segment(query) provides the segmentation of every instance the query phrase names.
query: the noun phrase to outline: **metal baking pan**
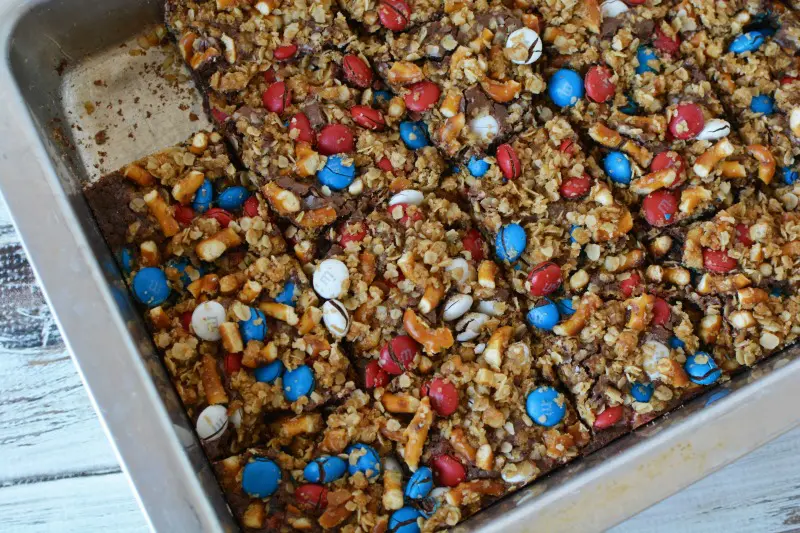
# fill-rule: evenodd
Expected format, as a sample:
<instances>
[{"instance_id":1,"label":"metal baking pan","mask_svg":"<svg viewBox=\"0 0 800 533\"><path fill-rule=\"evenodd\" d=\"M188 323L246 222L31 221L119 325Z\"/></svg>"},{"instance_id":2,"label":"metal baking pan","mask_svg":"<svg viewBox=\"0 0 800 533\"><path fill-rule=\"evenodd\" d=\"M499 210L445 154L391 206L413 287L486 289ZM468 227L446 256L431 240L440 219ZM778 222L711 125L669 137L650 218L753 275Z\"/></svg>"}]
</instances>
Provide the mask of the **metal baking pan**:
<instances>
[{"instance_id":1,"label":"metal baking pan","mask_svg":"<svg viewBox=\"0 0 800 533\"><path fill-rule=\"evenodd\" d=\"M160 0L0 0L0 186L32 263L96 409L151 526L158 531L237 531L236 525L165 372L80 192L82 184L137 158L177 142L205 124L200 101L188 82L165 81L164 74L186 80L189 74L178 69L170 49L141 50L141 38L160 23ZM740 457L800 423L800 362L787 353L773 358L646 427L508 497L455 528L459 531L577 531L582 533L606 529Z\"/></svg>"}]
</instances>

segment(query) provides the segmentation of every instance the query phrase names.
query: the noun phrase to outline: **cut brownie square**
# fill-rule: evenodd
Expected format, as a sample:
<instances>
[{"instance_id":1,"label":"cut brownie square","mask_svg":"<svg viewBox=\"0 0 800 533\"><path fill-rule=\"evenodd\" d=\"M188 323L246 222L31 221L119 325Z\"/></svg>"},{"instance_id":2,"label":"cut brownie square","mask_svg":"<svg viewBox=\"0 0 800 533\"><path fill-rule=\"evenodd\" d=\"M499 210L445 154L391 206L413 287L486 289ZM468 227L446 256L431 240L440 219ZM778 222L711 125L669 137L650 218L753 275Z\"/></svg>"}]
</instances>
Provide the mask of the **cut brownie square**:
<instances>
[{"instance_id":1,"label":"cut brownie square","mask_svg":"<svg viewBox=\"0 0 800 533\"><path fill-rule=\"evenodd\" d=\"M545 338L546 360L555 368L573 396L580 416L597 433L609 432L615 434L640 425L680 403L702 387L718 380L721 373L713 359L709 364L710 375L700 374L695 370L695 359L702 356L700 342L690 317L681 301L663 294L666 298L638 289L626 299L602 298L593 293L586 293L575 307L575 313L554 328L555 335Z\"/></svg>"},{"instance_id":2,"label":"cut brownie square","mask_svg":"<svg viewBox=\"0 0 800 533\"><path fill-rule=\"evenodd\" d=\"M380 76L396 96L394 101L406 111L406 123L421 128L434 144L446 156L465 163L474 156L481 156L534 121L535 97L546 89L541 67L542 43L538 34L538 18L519 10L513 10L499 3L492 3L475 12L471 11L472 6L461 2L438 19L409 32L385 38L377 36L363 43L364 52L371 57Z\"/></svg>"},{"instance_id":3,"label":"cut brownie square","mask_svg":"<svg viewBox=\"0 0 800 533\"><path fill-rule=\"evenodd\" d=\"M146 316L155 344L210 456L233 452L262 441L266 413L283 410L305 411L349 393L353 389L348 360L320 323L322 315L317 299L298 263L284 252L286 244L277 226L270 220L266 205L231 164L217 133L199 132L185 143L139 160L87 187L86 197L137 301L146 309Z\"/></svg>"},{"instance_id":4,"label":"cut brownie square","mask_svg":"<svg viewBox=\"0 0 800 533\"><path fill-rule=\"evenodd\" d=\"M178 44L182 56L196 77L201 89L230 93L244 89L252 77L267 70L273 65L291 58L315 54L324 49L342 47L356 38L333 0L299 0L290 6L282 6L275 0L166 0L166 23Z\"/></svg>"}]
</instances>

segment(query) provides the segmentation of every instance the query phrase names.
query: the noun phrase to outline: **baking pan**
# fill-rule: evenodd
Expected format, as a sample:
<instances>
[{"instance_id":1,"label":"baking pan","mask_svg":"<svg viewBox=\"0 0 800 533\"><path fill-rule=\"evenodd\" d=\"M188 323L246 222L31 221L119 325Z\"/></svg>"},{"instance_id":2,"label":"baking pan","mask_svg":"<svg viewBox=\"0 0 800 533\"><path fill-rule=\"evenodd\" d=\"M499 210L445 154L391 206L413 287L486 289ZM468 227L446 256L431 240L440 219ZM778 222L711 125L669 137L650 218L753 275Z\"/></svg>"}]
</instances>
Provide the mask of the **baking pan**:
<instances>
[{"instance_id":1,"label":"baking pan","mask_svg":"<svg viewBox=\"0 0 800 533\"><path fill-rule=\"evenodd\" d=\"M97 412L152 528L158 531L237 531L236 525L114 263L82 197L80 186L110 170L180 141L205 124L200 100L170 47L147 49L146 38L160 23L159 1L151 0L44 0L31 2L0 0L0 187L33 266ZM459 531L578 531L582 533L606 529L740 457L800 423L800 363L789 350L740 375L676 411L512 495L454 528Z\"/></svg>"}]
</instances>

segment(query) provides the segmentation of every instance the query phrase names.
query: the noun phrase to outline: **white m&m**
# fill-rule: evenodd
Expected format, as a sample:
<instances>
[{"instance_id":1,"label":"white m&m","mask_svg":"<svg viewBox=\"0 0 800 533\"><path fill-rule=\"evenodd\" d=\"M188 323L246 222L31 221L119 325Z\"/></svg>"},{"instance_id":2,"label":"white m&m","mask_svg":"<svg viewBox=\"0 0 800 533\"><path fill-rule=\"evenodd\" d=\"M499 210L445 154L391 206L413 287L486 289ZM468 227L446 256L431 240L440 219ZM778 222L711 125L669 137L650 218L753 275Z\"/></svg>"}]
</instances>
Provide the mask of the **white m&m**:
<instances>
[{"instance_id":1,"label":"white m&m","mask_svg":"<svg viewBox=\"0 0 800 533\"><path fill-rule=\"evenodd\" d=\"M208 301L197 306L192 314L191 325L194 332L200 339L207 341L218 341L221 337L219 330L219 325L225 321L226 312L224 307L219 303L215 301Z\"/></svg>"},{"instance_id":2,"label":"white m&m","mask_svg":"<svg viewBox=\"0 0 800 533\"><path fill-rule=\"evenodd\" d=\"M227 428L228 422L227 408L222 405L210 405L201 412L196 423L196 431L200 439L206 442L210 442L220 438Z\"/></svg>"},{"instance_id":3,"label":"white m&m","mask_svg":"<svg viewBox=\"0 0 800 533\"><path fill-rule=\"evenodd\" d=\"M341 261L337 259L326 259L319 264L314 272L312 281L314 290L324 299L334 299L340 297L346 288L349 277L349 273L346 265Z\"/></svg>"}]
</instances>

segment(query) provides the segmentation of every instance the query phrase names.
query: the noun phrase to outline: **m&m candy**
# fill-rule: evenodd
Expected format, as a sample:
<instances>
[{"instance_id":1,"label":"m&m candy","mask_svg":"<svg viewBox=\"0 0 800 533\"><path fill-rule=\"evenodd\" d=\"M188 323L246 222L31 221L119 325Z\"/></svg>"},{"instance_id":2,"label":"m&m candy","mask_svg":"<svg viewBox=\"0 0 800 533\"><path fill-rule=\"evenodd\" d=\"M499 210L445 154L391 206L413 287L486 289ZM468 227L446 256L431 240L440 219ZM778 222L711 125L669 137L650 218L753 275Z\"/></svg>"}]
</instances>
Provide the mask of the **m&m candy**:
<instances>
[{"instance_id":1,"label":"m&m candy","mask_svg":"<svg viewBox=\"0 0 800 533\"><path fill-rule=\"evenodd\" d=\"M399 375L410 369L420 354L419 344L409 336L405 335L400 335L395 337L383 346L380 352L379 360L379 364L381 368L390 374L395 375Z\"/></svg>"},{"instance_id":2,"label":"m&m candy","mask_svg":"<svg viewBox=\"0 0 800 533\"><path fill-rule=\"evenodd\" d=\"M524 229L518 223L512 223L503 226L497 234L495 245L497 258L501 261L512 263L518 259L524 251L527 245L527 236Z\"/></svg>"},{"instance_id":3,"label":"m&m candy","mask_svg":"<svg viewBox=\"0 0 800 533\"><path fill-rule=\"evenodd\" d=\"M554 263L548 261L539 264L531 270L528 276L527 282L530 293L534 296L545 296L553 292L561 286L562 280L560 267Z\"/></svg>"},{"instance_id":4,"label":"m&m candy","mask_svg":"<svg viewBox=\"0 0 800 533\"><path fill-rule=\"evenodd\" d=\"M658 59L655 53L650 47L641 46L637 49L636 56L638 64L636 67L636 74L644 74L650 72L657 72Z\"/></svg>"},{"instance_id":5,"label":"m&m candy","mask_svg":"<svg viewBox=\"0 0 800 533\"><path fill-rule=\"evenodd\" d=\"M627 156L621 152L615 151L610 151L605 157L603 161L603 166L606 173L614 182L624 184L629 184L632 177L632 169L631 164Z\"/></svg>"},{"instance_id":6,"label":"m&m candy","mask_svg":"<svg viewBox=\"0 0 800 533\"><path fill-rule=\"evenodd\" d=\"M675 213L677 212L679 200L676 194L671 191L664 189L659 189L648 194L642 202L642 211L647 222L654 227L661 227L669 225L675 222Z\"/></svg>"},{"instance_id":7,"label":"m&m candy","mask_svg":"<svg viewBox=\"0 0 800 533\"><path fill-rule=\"evenodd\" d=\"M771 115L774 111L774 100L770 96L766 95L758 95L751 98L750 106L751 112L762 114L766 116Z\"/></svg>"},{"instance_id":8,"label":"m&m candy","mask_svg":"<svg viewBox=\"0 0 800 533\"><path fill-rule=\"evenodd\" d=\"M342 124L328 124L321 129L317 137L317 145L319 153L326 156L331 156L336 154L349 153L353 152L355 148L354 138L352 130L348 127Z\"/></svg>"},{"instance_id":9,"label":"m&m candy","mask_svg":"<svg viewBox=\"0 0 800 533\"><path fill-rule=\"evenodd\" d=\"M276 492L282 477L281 471L277 464L271 460L263 457L256 457L244 467L242 474L242 489L250 496L256 498L265 498L270 496Z\"/></svg>"},{"instance_id":10,"label":"m&m candy","mask_svg":"<svg viewBox=\"0 0 800 533\"><path fill-rule=\"evenodd\" d=\"M341 478L345 473L347 469L347 464L344 460L337 456L323 456L316 458L306 465L304 472L305 479L312 483L331 483Z\"/></svg>"},{"instance_id":11,"label":"m&m candy","mask_svg":"<svg viewBox=\"0 0 800 533\"><path fill-rule=\"evenodd\" d=\"M761 47L765 41L765 37L760 31L751 31L736 37L730 44L728 50L736 54L741 54L754 51Z\"/></svg>"},{"instance_id":12,"label":"m&m candy","mask_svg":"<svg viewBox=\"0 0 800 533\"><path fill-rule=\"evenodd\" d=\"M721 371L712 357L707 353L701 351L687 357L684 367L688 375L690 380L694 383L702 385L710 385L717 381L721 376Z\"/></svg>"},{"instance_id":13,"label":"m&m candy","mask_svg":"<svg viewBox=\"0 0 800 533\"><path fill-rule=\"evenodd\" d=\"M344 55L342 62L342 66L346 80L353 85L366 89L372 84L373 77L373 73L364 60L353 54ZM387 101L391 98L390 94Z\"/></svg>"},{"instance_id":14,"label":"m&m candy","mask_svg":"<svg viewBox=\"0 0 800 533\"><path fill-rule=\"evenodd\" d=\"M584 79L584 83L587 96L592 100L599 103L605 102L613 98L615 93L616 87L612 80L613 74L611 70L606 66L602 65L595 65L590 67Z\"/></svg>"},{"instance_id":15,"label":"m&m candy","mask_svg":"<svg viewBox=\"0 0 800 533\"><path fill-rule=\"evenodd\" d=\"M430 462L437 486L453 487L458 485L466 479L466 470L462 464L454 457L448 454L443 454L433 458Z\"/></svg>"},{"instance_id":16,"label":"m&m candy","mask_svg":"<svg viewBox=\"0 0 800 533\"><path fill-rule=\"evenodd\" d=\"M479 178L484 176L488 172L490 165L486 160L482 159L472 156L468 163L467 168L471 175Z\"/></svg>"},{"instance_id":17,"label":"m&m candy","mask_svg":"<svg viewBox=\"0 0 800 533\"><path fill-rule=\"evenodd\" d=\"M324 167L317 172L317 179L324 185L335 191L338 191L346 188L354 181L356 173L356 168L351 158L346 158L339 155L333 155L328 157Z\"/></svg>"},{"instance_id":18,"label":"m&m candy","mask_svg":"<svg viewBox=\"0 0 800 533\"><path fill-rule=\"evenodd\" d=\"M639 382L633 384L631 388L630 392L634 399L638 402L646 403L649 402L653 395L654 391L654 386L650 383L637 383Z\"/></svg>"},{"instance_id":19,"label":"m&m candy","mask_svg":"<svg viewBox=\"0 0 800 533\"><path fill-rule=\"evenodd\" d=\"M521 164L514 148L508 144L503 144L497 147L496 156L497 162L505 178L511 180L519 178L522 173Z\"/></svg>"},{"instance_id":20,"label":"m&m candy","mask_svg":"<svg viewBox=\"0 0 800 533\"><path fill-rule=\"evenodd\" d=\"M406 485L405 494L406 497L417 500L424 498L430 493L433 487L433 472L428 466L421 466L414 473Z\"/></svg>"},{"instance_id":21,"label":"m&m candy","mask_svg":"<svg viewBox=\"0 0 800 533\"><path fill-rule=\"evenodd\" d=\"M427 127L424 122L405 121L400 123L399 130L401 139L408 148L414 150L420 149L430 144L428 138Z\"/></svg>"},{"instance_id":22,"label":"m&m candy","mask_svg":"<svg viewBox=\"0 0 800 533\"><path fill-rule=\"evenodd\" d=\"M287 400L291 402L296 401L302 397L307 396L314 390L315 384L315 380L313 372L307 365L302 365L295 369L287 372L283 375L283 385L284 395Z\"/></svg>"},{"instance_id":23,"label":"m&m candy","mask_svg":"<svg viewBox=\"0 0 800 533\"><path fill-rule=\"evenodd\" d=\"M250 340L263 341L267 332L267 327L266 318L262 311L251 307L250 310L250 317L246 320L239 321L239 329L245 346Z\"/></svg>"},{"instance_id":24,"label":"m&m candy","mask_svg":"<svg viewBox=\"0 0 800 533\"><path fill-rule=\"evenodd\" d=\"M203 213L210 208L213 197L213 186L211 180L205 179L199 189L195 193L192 205L193 209L198 213Z\"/></svg>"},{"instance_id":25,"label":"m&m candy","mask_svg":"<svg viewBox=\"0 0 800 533\"><path fill-rule=\"evenodd\" d=\"M557 305L549 299L545 299L541 304L530 309L527 315L527 319L530 325L542 330L551 331L558 322L560 317Z\"/></svg>"},{"instance_id":26,"label":"m&m candy","mask_svg":"<svg viewBox=\"0 0 800 533\"><path fill-rule=\"evenodd\" d=\"M236 211L242 208L245 201L250 195L246 188L242 186L232 186L218 194L216 204L222 209L229 211Z\"/></svg>"},{"instance_id":27,"label":"m&m candy","mask_svg":"<svg viewBox=\"0 0 800 533\"><path fill-rule=\"evenodd\" d=\"M139 302L150 307L156 307L163 303L169 296L171 291L165 274L161 269L154 267L147 267L138 271L133 278L132 285L134 295Z\"/></svg>"},{"instance_id":28,"label":"m&m candy","mask_svg":"<svg viewBox=\"0 0 800 533\"><path fill-rule=\"evenodd\" d=\"M269 363L266 365L259 367L254 370L254 376L257 381L264 383L272 383L285 372L285 367L282 361L278 359Z\"/></svg>"},{"instance_id":29,"label":"m&m candy","mask_svg":"<svg viewBox=\"0 0 800 533\"><path fill-rule=\"evenodd\" d=\"M548 85L548 93L552 101L559 107L567 107L573 105L584 96L584 86L583 81L578 73L569 69L559 69L550 79Z\"/></svg>"},{"instance_id":30,"label":"m&m candy","mask_svg":"<svg viewBox=\"0 0 800 533\"><path fill-rule=\"evenodd\" d=\"M529 417L537 424L546 427L551 427L557 425L564 417L566 413L566 400L558 391L549 386L541 386L529 393L526 400L526 410Z\"/></svg>"},{"instance_id":31,"label":"m&m candy","mask_svg":"<svg viewBox=\"0 0 800 533\"><path fill-rule=\"evenodd\" d=\"M418 510L412 507L404 507L394 512L393 512L389 520L388 529L391 533L419 533L420 531L418 520L422 515Z\"/></svg>"},{"instance_id":32,"label":"m&m candy","mask_svg":"<svg viewBox=\"0 0 800 533\"><path fill-rule=\"evenodd\" d=\"M348 470L350 475L354 475L361 471L368 479L372 480L376 479L380 476L382 469L380 457L374 448L366 444L359 443L346 447L345 451L350 457L348 463Z\"/></svg>"}]
</instances>

